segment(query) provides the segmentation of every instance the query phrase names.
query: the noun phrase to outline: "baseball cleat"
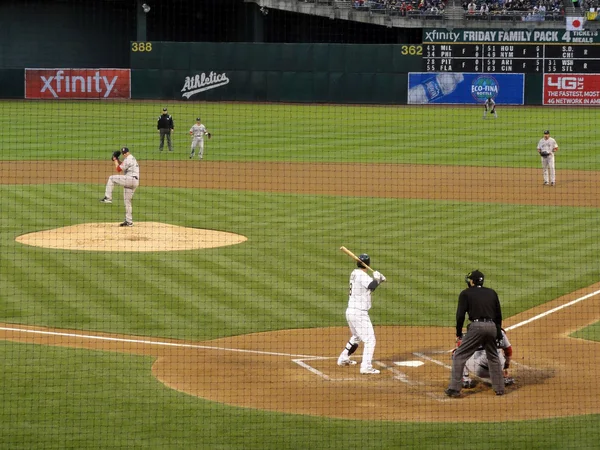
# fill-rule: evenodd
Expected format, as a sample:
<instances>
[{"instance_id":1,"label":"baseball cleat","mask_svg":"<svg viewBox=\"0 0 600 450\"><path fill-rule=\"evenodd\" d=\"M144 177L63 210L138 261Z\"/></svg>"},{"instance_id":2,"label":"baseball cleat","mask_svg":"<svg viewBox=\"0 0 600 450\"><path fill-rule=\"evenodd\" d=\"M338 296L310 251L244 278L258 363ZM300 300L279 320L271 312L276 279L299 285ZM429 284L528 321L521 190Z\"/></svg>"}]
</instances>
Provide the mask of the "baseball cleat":
<instances>
[{"instance_id":1,"label":"baseball cleat","mask_svg":"<svg viewBox=\"0 0 600 450\"><path fill-rule=\"evenodd\" d=\"M360 370L360 374L367 374L365 375L374 374L378 374L381 372L378 370L373 368L373 367L363 369L362 367Z\"/></svg>"},{"instance_id":2,"label":"baseball cleat","mask_svg":"<svg viewBox=\"0 0 600 450\"><path fill-rule=\"evenodd\" d=\"M123 227L132 227L134 223L125 221L118 226Z\"/></svg>"},{"instance_id":3,"label":"baseball cleat","mask_svg":"<svg viewBox=\"0 0 600 450\"><path fill-rule=\"evenodd\" d=\"M108 203L108 204L112 203L112 199L106 198L108 197L105 197L99 201L103 203Z\"/></svg>"},{"instance_id":4,"label":"baseball cleat","mask_svg":"<svg viewBox=\"0 0 600 450\"><path fill-rule=\"evenodd\" d=\"M515 380L511 377L508 377L504 378L504 385L507 386L513 385L515 382Z\"/></svg>"},{"instance_id":5,"label":"baseball cleat","mask_svg":"<svg viewBox=\"0 0 600 450\"><path fill-rule=\"evenodd\" d=\"M357 363L357 362L347 358L339 358L337 362L338 367L339 366L343 366L356 365Z\"/></svg>"},{"instance_id":6,"label":"baseball cleat","mask_svg":"<svg viewBox=\"0 0 600 450\"><path fill-rule=\"evenodd\" d=\"M444 391L444 392L448 397L455 398L459 398L460 396L460 391L457 391L449 388Z\"/></svg>"}]
</instances>

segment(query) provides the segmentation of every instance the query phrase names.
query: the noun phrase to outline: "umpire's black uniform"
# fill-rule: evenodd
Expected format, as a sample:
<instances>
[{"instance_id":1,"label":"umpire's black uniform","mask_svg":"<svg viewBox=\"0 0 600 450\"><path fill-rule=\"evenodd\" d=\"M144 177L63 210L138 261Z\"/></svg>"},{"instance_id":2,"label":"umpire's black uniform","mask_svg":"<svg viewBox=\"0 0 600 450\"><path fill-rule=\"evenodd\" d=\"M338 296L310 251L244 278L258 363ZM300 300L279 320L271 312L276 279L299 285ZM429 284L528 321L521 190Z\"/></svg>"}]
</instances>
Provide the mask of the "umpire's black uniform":
<instances>
[{"instance_id":1,"label":"umpire's black uniform","mask_svg":"<svg viewBox=\"0 0 600 450\"><path fill-rule=\"evenodd\" d=\"M167 109L168 108L164 108L162 113L157 122L157 128L160 133L160 140L159 151L162 151L164 147L164 140L166 135L169 151L173 151L171 139L171 133L174 129L174 124L172 116L168 114Z\"/></svg>"},{"instance_id":2,"label":"umpire's black uniform","mask_svg":"<svg viewBox=\"0 0 600 450\"><path fill-rule=\"evenodd\" d=\"M504 382L502 368L500 364L496 343L496 338L501 337L502 314L498 294L492 289L483 287L484 274L477 270L468 274L465 279L470 287L460 292L456 318L456 335L458 339L463 338L462 329L467 312L471 321L467 328L467 332L459 347L455 351L453 357L452 373L449 386L445 392L449 396L454 397L459 395L462 385L463 370L467 360L482 346L487 355L492 386L497 395L502 395L504 391Z\"/></svg>"}]
</instances>

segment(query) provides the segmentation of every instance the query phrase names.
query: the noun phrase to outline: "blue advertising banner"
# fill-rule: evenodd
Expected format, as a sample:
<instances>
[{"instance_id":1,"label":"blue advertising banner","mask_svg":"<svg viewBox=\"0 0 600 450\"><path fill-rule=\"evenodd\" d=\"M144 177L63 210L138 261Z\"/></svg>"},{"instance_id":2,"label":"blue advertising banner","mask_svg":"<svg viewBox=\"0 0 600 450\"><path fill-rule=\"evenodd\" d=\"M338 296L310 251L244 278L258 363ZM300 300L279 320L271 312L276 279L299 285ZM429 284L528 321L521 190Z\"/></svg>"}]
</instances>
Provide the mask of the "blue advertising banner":
<instances>
[{"instance_id":1,"label":"blue advertising banner","mask_svg":"<svg viewBox=\"0 0 600 450\"><path fill-rule=\"evenodd\" d=\"M409 73L408 82L408 104L483 104L487 98L491 97L497 104L524 105L524 85L525 79L524 74L503 74L440 72L419 72L417 73Z\"/></svg>"}]
</instances>

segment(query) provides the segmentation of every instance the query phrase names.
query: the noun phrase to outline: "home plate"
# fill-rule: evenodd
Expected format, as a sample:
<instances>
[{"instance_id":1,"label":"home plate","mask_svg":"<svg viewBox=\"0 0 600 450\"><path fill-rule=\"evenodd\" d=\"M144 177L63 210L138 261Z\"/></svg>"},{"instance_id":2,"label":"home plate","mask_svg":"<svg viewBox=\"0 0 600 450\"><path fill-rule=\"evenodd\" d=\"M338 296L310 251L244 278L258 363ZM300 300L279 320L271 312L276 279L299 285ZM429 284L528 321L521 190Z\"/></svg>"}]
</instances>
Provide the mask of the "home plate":
<instances>
[{"instance_id":1,"label":"home plate","mask_svg":"<svg viewBox=\"0 0 600 450\"><path fill-rule=\"evenodd\" d=\"M414 367L418 367L424 364L424 362L420 361L398 361L393 363L396 364L394 365L401 366Z\"/></svg>"}]
</instances>

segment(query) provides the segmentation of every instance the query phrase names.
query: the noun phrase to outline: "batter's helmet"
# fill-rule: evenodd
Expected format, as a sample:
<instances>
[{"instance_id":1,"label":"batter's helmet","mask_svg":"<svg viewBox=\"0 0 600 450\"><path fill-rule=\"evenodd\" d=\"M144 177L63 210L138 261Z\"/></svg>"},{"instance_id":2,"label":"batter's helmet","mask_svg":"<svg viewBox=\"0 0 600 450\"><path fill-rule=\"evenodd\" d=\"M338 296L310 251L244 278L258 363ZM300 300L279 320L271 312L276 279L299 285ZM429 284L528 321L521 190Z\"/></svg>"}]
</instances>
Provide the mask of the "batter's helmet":
<instances>
[{"instance_id":1,"label":"batter's helmet","mask_svg":"<svg viewBox=\"0 0 600 450\"><path fill-rule=\"evenodd\" d=\"M362 253L364 254L360 254L358 258L359 258L360 262L357 262L357 267L362 268L366 268L365 265L368 266L370 266L370 258L368 254Z\"/></svg>"},{"instance_id":2,"label":"batter's helmet","mask_svg":"<svg viewBox=\"0 0 600 450\"><path fill-rule=\"evenodd\" d=\"M465 281L469 286L469 280L473 281L474 285L479 286L483 286L484 282L484 274L478 270L474 270L466 275L465 280Z\"/></svg>"}]
</instances>

